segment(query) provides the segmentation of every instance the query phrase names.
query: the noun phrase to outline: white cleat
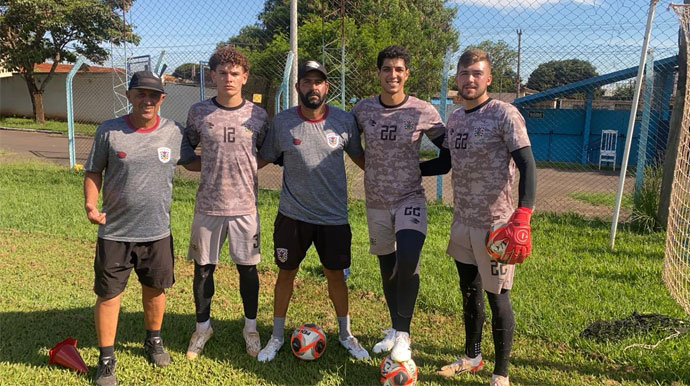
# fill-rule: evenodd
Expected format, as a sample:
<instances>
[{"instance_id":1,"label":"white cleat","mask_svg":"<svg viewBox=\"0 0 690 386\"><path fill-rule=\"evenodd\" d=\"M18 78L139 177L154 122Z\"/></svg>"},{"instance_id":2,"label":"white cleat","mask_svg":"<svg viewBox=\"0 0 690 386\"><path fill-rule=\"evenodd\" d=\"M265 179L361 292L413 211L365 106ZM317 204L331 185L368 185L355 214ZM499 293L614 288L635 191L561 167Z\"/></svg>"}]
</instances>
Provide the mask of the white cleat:
<instances>
[{"instance_id":1,"label":"white cleat","mask_svg":"<svg viewBox=\"0 0 690 386\"><path fill-rule=\"evenodd\" d=\"M209 325L209 328L201 331L195 330L191 337L188 348L186 354L186 358L189 360L195 360L202 351L205 345L210 338L213 334L213 330Z\"/></svg>"},{"instance_id":2,"label":"white cleat","mask_svg":"<svg viewBox=\"0 0 690 386\"><path fill-rule=\"evenodd\" d=\"M396 329L388 329L383 331L386 335L384 339L375 344L373 348L373 352L379 354L377 353L389 352L393 347L395 343L395 339Z\"/></svg>"},{"instance_id":3,"label":"white cleat","mask_svg":"<svg viewBox=\"0 0 690 386\"><path fill-rule=\"evenodd\" d=\"M245 341L246 349L247 354L253 357L257 356L261 349L260 337L258 331L247 331L243 329L242 333Z\"/></svg>"},{"instance_id":4,"label":"white cleat","mask_svg":"<svg viewBox=\"0 0 690 386\"><path fill-rule=\"evenodd\" d=\"M272 336L271 337L266 345L263 349L259 351L257 358L258 361L262 362L266 362L270 361L274 359L277 353L283 345L284 341L283 339L279 339Z\"/></svg>"},{"instance_id":5,"label":"white cleat","mask_svg":"<svg viewBox=\"0 0 690 386\"><path fill-rule=\"evenodd\" d=\"M395 333L395 342L390 355L392 360L398 362L403 362L407 361L411 359L410 336L408 332L401 332L399 331Z\"/></svg>"},{"instance_id":6,"label":"white cleat","mask_svg":"<svg viewBox=\"0 0 690 386\"><path fill-rule=\"evenodd\" d=\"M444 366L441 369L437 370L437 374L446 377L452 377L459 374L464 373L475 373L480 371L484 368L484 363L481 354L474 358L469 358L468 356L464 355L455 362Z\"/></svg>"},{"instance_id":7,"label":"white cleat","mask_svg":"<svg viewBox=\"0 0 690 386\"><path fill-rule=\"evenodd\" d=\"M510 386L509 378L508 376L504 376L493 374L490 386Z\"/></svg>"},{"instance_id":8,"label":"white cleat","mask_svg":"<svg viewBox=\"0 0 690 386\"><path fill-rule=\"evenodd\" d=\"M357 360L365 359L369 359L369 353L362 346L354 336L350 336L344 340L339 339L340 344L347 349L350 354Z\"/></svg>"}]
</instances>

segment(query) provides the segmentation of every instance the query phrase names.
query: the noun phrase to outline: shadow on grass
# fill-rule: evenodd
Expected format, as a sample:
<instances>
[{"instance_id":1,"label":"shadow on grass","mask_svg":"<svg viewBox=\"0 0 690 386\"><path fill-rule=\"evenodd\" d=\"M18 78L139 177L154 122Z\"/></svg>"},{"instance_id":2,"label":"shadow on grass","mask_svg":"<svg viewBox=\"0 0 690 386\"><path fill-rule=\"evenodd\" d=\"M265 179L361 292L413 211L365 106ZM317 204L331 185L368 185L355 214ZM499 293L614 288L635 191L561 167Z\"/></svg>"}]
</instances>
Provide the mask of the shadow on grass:
<instances>
[{"instance_id":1,"label":"shadow on grass","mask_svg":"<svg viewBox=\"0 0 690 386\"><path fill-rule=\"evenodd\" d=\"M367 361L353 361L345 349L340 346L335 335L327 333L327 349L324 355L315 362L301 361L292 355L288 342L290 331L286 331L286 343L271 363L261 363L246 354L241 332L244 320L223 320L213 319L214 336L207 344L201 357L194 366L204 365L203 358L231 366L236 369L248 373L268 383L288 385L318 384L324 376L336 374L343 378L343 384L362 384L363 375L372 380L378 379L378 365L380 358L373 358ZM88 307L74 309L33 312L8 312L0 313L2 348L0 352L0 362L24 364L30 367L48 367L47 349L70 335L78 340L78 350L83 351L87 348L96 349L97 341L93 323L93 309ZM179 371L184 371L184 366L193 366L184 357L190 337L195 325L194 315L166 313L161 334L166 348L173 356L171 367L183 367ZM121 358L128 356L140 359L143 364L147 360L142 347L145 336L143 312L121 312L119 320L115 349L116 357ZM89 355L82 354L89 369L89 379L95 376L95 354L92 350ZM264 345L270 335L272 327L260 323L258 327Z\"/></svg>"}]
</instances>

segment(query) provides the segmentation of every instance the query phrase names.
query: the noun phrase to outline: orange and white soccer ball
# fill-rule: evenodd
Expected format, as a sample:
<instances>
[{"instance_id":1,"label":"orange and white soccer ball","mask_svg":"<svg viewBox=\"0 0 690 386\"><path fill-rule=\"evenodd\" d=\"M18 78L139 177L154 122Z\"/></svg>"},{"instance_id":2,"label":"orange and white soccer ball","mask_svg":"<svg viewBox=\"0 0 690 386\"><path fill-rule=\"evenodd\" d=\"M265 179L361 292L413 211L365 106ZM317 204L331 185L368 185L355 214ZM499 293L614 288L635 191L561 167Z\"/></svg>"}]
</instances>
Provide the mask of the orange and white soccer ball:
<instances>
[{"instance_id":1,"label":"orange and white soccer ball","mask_svg":"<svg viewBox=\"0 0 690 386\"><path fill-rule=\"evenodd\" d=\"M385 386L411 386L416 384L418 372L415 362L411 359L404 362L397 362L392 360L388 354L382 361L380 365L380 381Z\"/></svg>"},{"instance_id":2,"label":"orange and white soccer ball","mask_svg":"<svg viewBox=\"0 0 690 386\"><path fill-rule=\"evenodd\" d=\"M485 240L486 242L486 248L488 253L493 259L498 260L502 259L504 255L507 245L507 241L504 239L497 239L496 237L503 228L508 224L504 223L498 223L491 226L488 232Z\"/></svg>"},{"instance_id":3,"label":"orange and white soccer ball","mask_svg":"<svg viewBox=\"0 0 690 386\"><path fill-rule=\"evenodd\" d=\"M293 354L299 358L305 360L313 360L322 355L326 348L326 338L322 329L314 324L303 324L293 332L290 340L290 344Z\"/></svg>"}]
</instances>

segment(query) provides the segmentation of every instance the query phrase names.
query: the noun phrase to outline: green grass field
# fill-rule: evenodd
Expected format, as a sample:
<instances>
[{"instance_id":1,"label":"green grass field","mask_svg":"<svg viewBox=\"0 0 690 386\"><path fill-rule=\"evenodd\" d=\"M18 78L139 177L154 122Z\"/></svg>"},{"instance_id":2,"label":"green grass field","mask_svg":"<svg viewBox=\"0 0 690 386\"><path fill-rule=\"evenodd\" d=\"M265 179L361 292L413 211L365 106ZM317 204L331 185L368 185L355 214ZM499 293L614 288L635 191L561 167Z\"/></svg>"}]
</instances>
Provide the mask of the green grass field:
<instances>
[{"instance_id":1,"label":"green grass field","mask_svg":"<svg viewBox=\"0 0 690 386\"><path fill-rule=\"evenodd\" d=\"M578 336L593 320L625 318L635 311L688 318L670 296L661 279L664 233L640 234L621 229L614 252L607 248L609 224L573 216L537 215L533 218L533 255L517 271L512 297L516 318L516 331L510 370L511 380L515 385L690 385L690 333L665 341L652 350L625 347L635 343L654 344L670 333L656 332L635 335L618 342L597 343ZM0 163L0 335L0 385L87 385L94 375L98 352L93 324L93 261L96 227L89 224L82 208L82 174L52 164L36 163ZM228 263L227 250L216 274L216 291L212 312L215 334L198 361L189 362L183 357L195 322L192 289L193 267L185 258L197 182L177 178L171 217L177 258L175 287L168 291L168 302L162 335L174 362L165 369L152 368L146 361L142 347L144 332L139 285L134 275L124 295L116 346L120 384L183 385L377 385L379 356L366 361L353 361L336 341L337 325L315 254L307 257L299 274L286 324L286 332L307 321L321 325L328 335L328 347L323 357L313 362L301 362L284 347L273 362L263 365L245 354L241 336L242 312L235 269ZM466 385L489 384L494 359L488 303L483 346L486 367L480 374L459 376L449 380L436 376L433 370L460 355L464 339L460 297L454 263L444 254L452 211L448 206L429 205L429 232L421 263L421 289L412 328L413 357L420 368L420 385ZM368 349L381 337L381 330L388 327L388 317L380 286L377 259L367 252L367 233L363 202L354 202L349 209L353 235L353 265L349 285L353 331ZM261 290L258 323L263 343L271 333L272 289L276 273L272 258L272 225L278 201L277 192L260 191L259 202L263 234L262 251L264 259L260 265ZM78 339L80 352L90 370L86 376L47 364L48 348L69 335Z\"/></svg>"},{"instance_id":2,"label":"green grass field","mask_svg":"<svg viewBox=\"0 0 690 386\"><path fill-rule=\"evenodd\" d=\"M68 133L68 126L66 121L50 120L46 120L45 125L39 125L32 119L22 117L0 116L0 127L17 128L22 128L38 130L46 130L60 132L66 134ZM85 123L75 122L74 129L76 134L92 136L95 132L98 125L93 123Z\"/></svg>"}]
</instances>

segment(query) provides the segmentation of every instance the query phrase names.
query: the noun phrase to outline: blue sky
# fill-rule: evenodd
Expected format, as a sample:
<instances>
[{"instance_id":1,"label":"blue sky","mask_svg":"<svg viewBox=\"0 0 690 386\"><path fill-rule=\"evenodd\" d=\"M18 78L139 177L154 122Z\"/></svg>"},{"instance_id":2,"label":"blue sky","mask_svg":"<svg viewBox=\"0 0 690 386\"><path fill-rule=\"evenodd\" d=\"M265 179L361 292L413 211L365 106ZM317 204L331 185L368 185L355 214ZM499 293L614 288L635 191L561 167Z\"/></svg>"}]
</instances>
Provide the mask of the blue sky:
<instances>
[{"instance_id":1,"label":"blue sky","mask_svg":"<svg viewBox=\"0 0 690 386\"><path fill-rule=\"evenodd\" d=\"M503 40L517 49L516 29L522 29L523 80L538 64L551 60L577 58L591 61L601 74L637 65L646 23L649 0L456 0L450 3L459 9L454 23L460 32L460 48L485 40ZM205 60L218 42L238 32L242 26L255 23L256 17L263 7L263 0L224 1L208 0L189 1L177 0L138 0L127 15L143 40L133 53L158 56L164 48L170 73L180 63ZM655 49L657 59L677 53L676 38L678 22L672 10L667 10L668 0L658 3L650 47Z\"/></svg>"}]
</instances>

